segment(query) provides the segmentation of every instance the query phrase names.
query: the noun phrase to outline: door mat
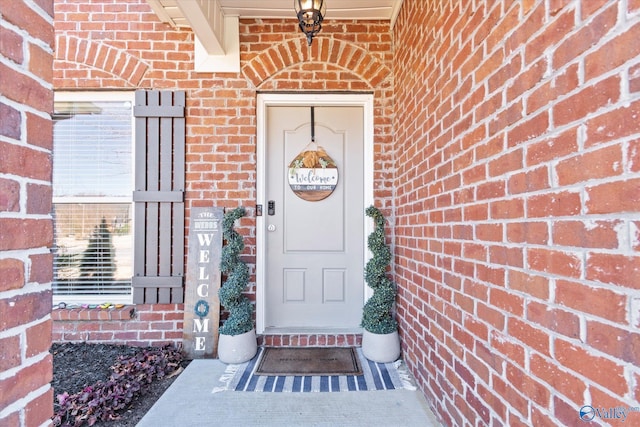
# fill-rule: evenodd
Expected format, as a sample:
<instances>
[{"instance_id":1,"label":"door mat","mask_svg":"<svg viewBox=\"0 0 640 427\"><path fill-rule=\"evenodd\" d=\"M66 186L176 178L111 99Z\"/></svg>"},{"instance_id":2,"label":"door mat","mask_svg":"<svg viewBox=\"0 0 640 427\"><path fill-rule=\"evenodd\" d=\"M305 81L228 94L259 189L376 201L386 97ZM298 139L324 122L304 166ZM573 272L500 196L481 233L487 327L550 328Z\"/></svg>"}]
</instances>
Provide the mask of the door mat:
<instances>
[{"instance_id":1,"label":"door mat","mask_svg":"<svg viewBox=\"0 0 640 427\"><path fill-rule=\"evenodd\" d=\"M307 347L266 347L255 372L256 375L305 376L358 375L362 374L355 348L351 347L332 348L326 347L311 348Z\"/></svg>"},{"instance_id":2,"label":"door mat","mask_svg":"<svg viewBox=\"0 0 640 427\"><path fill-rule=\"evenodd\" d=\"M416 390L415 383L405 364L400 360L390 363L378 363L367 360L363 355L360 348L355 349L362 372L360 375L257 375L256 371L265 348L259 348L257 355L251 361L241 364L232 364L228 365L217 386L213 388L212 393L227 391L258 392L341 392L403 389Z\"/></svg>"}]
</instances>

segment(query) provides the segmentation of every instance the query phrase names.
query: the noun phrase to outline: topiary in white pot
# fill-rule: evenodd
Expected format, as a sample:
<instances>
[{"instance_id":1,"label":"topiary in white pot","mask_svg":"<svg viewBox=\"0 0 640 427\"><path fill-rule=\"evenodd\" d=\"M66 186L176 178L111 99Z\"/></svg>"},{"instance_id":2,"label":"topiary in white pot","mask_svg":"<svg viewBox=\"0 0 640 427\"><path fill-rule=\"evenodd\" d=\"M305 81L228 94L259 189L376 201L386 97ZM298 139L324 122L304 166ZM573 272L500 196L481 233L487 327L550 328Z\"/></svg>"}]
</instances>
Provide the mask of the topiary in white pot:
<instances>
[{"instance_id":1,"label":"topiary in white pot","mask_svg":"<svg viewBox=\"0 0 640 427\"><path fill-rule=\"evenodd\" d=\"M220 304L229 312L229 316L219 330L220 334L218 346L218 358L225 363L243 363L253 358L257 351L257 343L253 318L253 303L242 293L248 284L249 276L249 268L239 257L244 248L244 243L242 237L234 228L235 221L243 217L247 213L242 206L226 213L223 220L223 236L227 244L222 248L220 270L227 277L219 291Z\"/></svg>"},{"instance_id":2,"label":"topiary in white pot","mask_svg":"<svg viewBox=\"0 0 640 427\"><path fill-rule=\"evenodd\" d=\"M364 329L362 343L362 350L365 357L370 360L381 363L386 363L394 361L400 356L400 343L397 329L398 325L392 312L396 294L394 283L387 277L386 272L391 260L391 252L385 242L385 235L384 231L385 219L382 213L372 205L366 209L366 214L375 221L375 230L368 236L368 247L374 255L367 263L365 267L365 279L369 287L373 290L373 294L365 304L361 325Z\"/></svg>"}]
</instances>

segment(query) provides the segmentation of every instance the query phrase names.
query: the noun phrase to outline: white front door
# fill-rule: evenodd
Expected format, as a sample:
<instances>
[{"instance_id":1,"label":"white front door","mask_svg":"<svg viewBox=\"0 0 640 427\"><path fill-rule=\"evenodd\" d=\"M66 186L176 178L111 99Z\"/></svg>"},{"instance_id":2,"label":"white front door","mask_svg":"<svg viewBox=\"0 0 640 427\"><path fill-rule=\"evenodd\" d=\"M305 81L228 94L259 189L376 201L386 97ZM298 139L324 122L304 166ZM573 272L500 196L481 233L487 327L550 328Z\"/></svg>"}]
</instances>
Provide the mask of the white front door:
<instances>
[{"instance_id":1,"label":"white front door","mask_svg":"<svg viewBox=\"0 0 640 427\"><path fill-rule=\"evenodd\" d=\"M364 296L364 282L363 275L365 242L364 211L365 198L364 111L363 106L316 106L314 125L317 146L311 145L311 105L299 106L267 106L265 110L264 197L263 211L264 241L264 281L262 294L264 298L264 329L268 331L293 330L331 331L357 329L360 323ZM304 154L308 151L315 152L316 157Z\"/></svg>"}]
</instances>

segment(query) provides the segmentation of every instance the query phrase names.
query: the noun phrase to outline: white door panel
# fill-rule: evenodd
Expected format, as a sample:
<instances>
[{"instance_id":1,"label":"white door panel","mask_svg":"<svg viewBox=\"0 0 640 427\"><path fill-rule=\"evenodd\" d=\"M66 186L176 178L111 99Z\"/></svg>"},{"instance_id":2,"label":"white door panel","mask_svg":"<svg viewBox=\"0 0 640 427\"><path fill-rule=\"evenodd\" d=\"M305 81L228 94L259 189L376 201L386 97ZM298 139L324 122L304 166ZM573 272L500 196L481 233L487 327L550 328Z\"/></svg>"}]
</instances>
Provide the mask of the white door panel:
<instances>
[{"instance_id":1,"label":"white door panel","mask_svg":"<svg viewBox=\"0 0 640 427\"><path fill-rule=\"evenodd\" d=\"M304 200L294 193L287 180L288 169L291 162L311 141L310 107L269 106L266 110L265 200L274 202L274 214L270 216L265 208L264 219L269 230L265 235L265 325L266 329L299 328L316 329L357 328L360 321L364 295L363 271L364 259L364 166L363 107L315 107L315 131L317 144L322 147L333 160L338 168L339 178L333 194L320 201Z\"/></svg>"}]
</instances>

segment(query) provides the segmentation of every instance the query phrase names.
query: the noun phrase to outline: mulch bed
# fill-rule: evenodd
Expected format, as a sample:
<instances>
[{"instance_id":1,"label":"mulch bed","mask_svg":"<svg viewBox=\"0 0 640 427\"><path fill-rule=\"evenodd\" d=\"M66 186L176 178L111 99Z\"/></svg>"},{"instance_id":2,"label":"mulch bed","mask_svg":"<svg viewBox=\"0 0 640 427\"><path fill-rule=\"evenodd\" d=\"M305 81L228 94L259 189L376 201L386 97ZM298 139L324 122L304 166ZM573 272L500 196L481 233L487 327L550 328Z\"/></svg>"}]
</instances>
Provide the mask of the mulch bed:
<instances>
[{"instance_id":1,"label":"mulch bed","mask_svg":"<svg viewBox=\"0 0 640 427\"><path fill-rule=\"evenodd\" d=\"M80 391L85 387L94 384L99 381L107 381L112 373L111 366L113 366L119 356L129 357L135 355L142 348L126 346L102 344L72 343L52 344L51 352L53 356L53 377L52 386L54 390L54 407L56 401L55 396L66 392L71 395ZM154 381L131 404L121 415L119 420L104 422L100 421L93 426L126 427L134 427L178 376ZM189 361L184 361L183 366L187 365Z\"/></svg>"}]
</instances>

